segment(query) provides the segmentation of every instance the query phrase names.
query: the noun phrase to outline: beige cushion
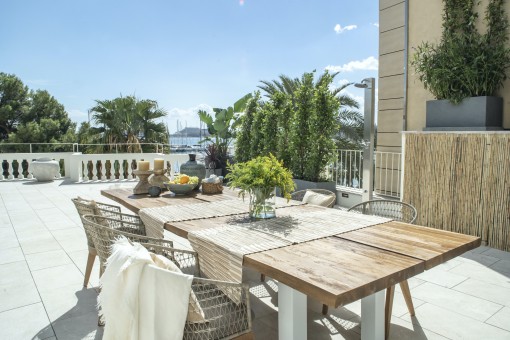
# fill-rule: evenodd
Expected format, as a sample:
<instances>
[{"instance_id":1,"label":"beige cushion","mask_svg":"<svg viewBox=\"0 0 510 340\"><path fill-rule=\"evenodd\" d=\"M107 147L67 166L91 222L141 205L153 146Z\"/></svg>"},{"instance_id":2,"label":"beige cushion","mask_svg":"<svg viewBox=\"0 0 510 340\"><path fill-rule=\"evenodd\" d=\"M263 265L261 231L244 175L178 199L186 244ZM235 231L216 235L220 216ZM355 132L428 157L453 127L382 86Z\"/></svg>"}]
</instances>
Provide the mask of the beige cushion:
<instances>
[{"instance_id":1,"label":"beige cushion","mask_svg":"<svg viewBox=\"0 0 510 340\"><path fill-rule=\"evenodd\" d=\"M205 322L205 315L193 291L191 291L188 310L187 321L192 322ZM176 264L167 258L161 255L157 255L152 253L150 255L155 264L159 267L170 271L182 273L182 271L178 268Z\"/></svg>"},{"instance_id":2,"label":"beige cushion","mask_svg":"<svg viewBox=\"0 0 510 340\"><path fill-rule=\"evenodd\" d=\"M307 190L303 198L302 202L310 204L315 205L326 207L329 207L336 199L336 197L331 195L327 195L321 194L308 190Z\"/></svg>"}]
</instances>

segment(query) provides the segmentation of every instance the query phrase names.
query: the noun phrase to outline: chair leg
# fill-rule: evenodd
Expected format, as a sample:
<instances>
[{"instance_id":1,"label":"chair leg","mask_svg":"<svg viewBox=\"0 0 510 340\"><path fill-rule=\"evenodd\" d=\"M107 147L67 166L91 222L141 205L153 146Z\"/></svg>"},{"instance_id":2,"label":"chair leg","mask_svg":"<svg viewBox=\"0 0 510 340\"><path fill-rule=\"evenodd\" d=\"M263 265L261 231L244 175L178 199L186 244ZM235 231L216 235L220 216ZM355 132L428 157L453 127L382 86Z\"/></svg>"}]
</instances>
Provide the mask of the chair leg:
<instances>
[{"instance_id":1,"label":"chair leg","mask_svg":"<svg viewBox=\"0 0 510 340\"><path fill-rule=\"evenodd\" d=\"M265 274L261 274L260 277L260 281L263 282L265 281Z\"/></svg>"},{"instance_id":2,"label":"chair leg","mask_svg":"<svg viewBox=\"0 0 510 340\"><path fill-rule=\"evenodd\" d=\"M411 316L415 316L415 312L410 291L410 290L407 279L399 283L406 303L409 313Z\"/></svg>"},{"instance_id":3,"label":"chair leg","mask_svg":"<svg viewBox=\"0 0 510 340\"><path fill-rule=\"evenodd\" d=\"M83 286L86 287L88 286L89 281L91 273L93 266L95 260L96 254L89 252L87 260L86 268L85 273Z\"/></svg>"},{"instance_id":4,"label":"chair leg","mask_svg":"<svg viewBox=\"0 0 510 340\"><path fill-rule=\"evenodd\" d=\"M322 313L323 315L327 315L328 313L328 305L324 304L323 303L322 309Z\"/></svg>"},{"instance_id":5,"label":"chair leg","mask_svg":"<svg viewBox=\"0 0 510 340\"><path fill-rule=\"evenodd\" d=\"M389 335L390 323L391 319L393 302L394 296L395 286L393 285L389 287L388 287L386 291L385 312L385 339L387 339Z\"/></svg>"}]
</instances>

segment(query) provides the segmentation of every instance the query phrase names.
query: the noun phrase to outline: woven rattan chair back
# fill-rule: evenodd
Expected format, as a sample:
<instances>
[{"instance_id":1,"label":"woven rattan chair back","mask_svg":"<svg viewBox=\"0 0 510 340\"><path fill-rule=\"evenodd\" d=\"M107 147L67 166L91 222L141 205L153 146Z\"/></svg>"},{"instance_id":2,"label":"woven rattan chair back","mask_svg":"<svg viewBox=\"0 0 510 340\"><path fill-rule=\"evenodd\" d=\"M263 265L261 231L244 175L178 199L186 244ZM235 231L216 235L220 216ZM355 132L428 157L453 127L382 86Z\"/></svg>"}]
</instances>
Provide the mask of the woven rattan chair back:
<instances>
[{"instance_id":1,"label":"woven rattan chair back","mask_svg":"<svg viewBox=\"0 0 510 340\"><path fill-rule=\"evenodd\" d=\"M311 191L320 194L335 197L334 201L327 206L331 209L335 204L336 202L336 194L328 190L324 189L307 189L305 190L300 190L295 192L291 194L291 199L294 200L298 201L302 201L307 191Z\"/></svg>"},{"instance_id":2,"label":"woven rattan chair back","mask_svg":"<svg viewBox=\"0 0 510 340\"><path fill-rule=\"evenodd\" d=\"M107 260L111 253L111 246L117 237L124 236L133 242L158 244L164 246L173 247L173 242L169 240L150 238L145 235L145 227L141 224L135 221L131 221L95 215L89 215L87 214L82 217L83 224L86 231L91 237L96 249L97 254L100 260L103 269Z\"/></svg>"},{"instance_id":3,"label":"woven rattan chair back","mask_svg":"<svg viewBox=\"0 0 510 340\"><path fill-rule=\"evenodd\" d=\"M348 209L348 211L355 212L367 215L372 215L384 217L391 218L398 221L409 223L414 223L417 216L417 212L415 208L411 205L403 202L392 200L372 200L360 203Z\"/></svg>"},{"instance_id":4,"label":"woven rattan chair back","mask_svg":"<svg viewBox=\"0 0 510 340\"><path fill-rule=\"evenodd\" d=\"M249 297L249 288L247 284L212 280L198 277L194 277L192 284L192 290L200 307L204 311L205 321L201 322L193 322L187 321L185 325L183 340L189 340L222 339L232 339L251 332L252 327ZM142 244L151 252L162 255L171 260L179 266L183 272L192 265L198 264L198 256L195 252L166 247L148 243L150 244ZM241 297L239 302L235 302L230 299L231 294ZM191 303L189 308L192 308Z\"/></svg>"}]
</instances>

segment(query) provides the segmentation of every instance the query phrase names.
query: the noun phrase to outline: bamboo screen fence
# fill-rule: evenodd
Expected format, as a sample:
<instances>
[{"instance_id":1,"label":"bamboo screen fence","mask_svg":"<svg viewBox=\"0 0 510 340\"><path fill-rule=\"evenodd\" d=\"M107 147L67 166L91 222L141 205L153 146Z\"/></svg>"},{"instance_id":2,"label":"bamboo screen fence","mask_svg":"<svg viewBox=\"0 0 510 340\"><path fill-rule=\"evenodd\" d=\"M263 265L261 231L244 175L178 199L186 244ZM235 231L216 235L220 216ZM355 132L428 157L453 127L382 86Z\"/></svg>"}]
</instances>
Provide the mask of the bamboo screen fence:
<instances>
[{"instance_id":1,"label":"bamboo screen fence","mask_svg":"<svg viewBox=\"0 0 510 340\"><path fill-rule=\"evenodd\" d=\"M417 132L404 134L404 178L402 200L415 206L418 212L416 224L467 234L478 236L489 246L510 252L510 133L421 133Z\"/></svg>"}]
</instances>

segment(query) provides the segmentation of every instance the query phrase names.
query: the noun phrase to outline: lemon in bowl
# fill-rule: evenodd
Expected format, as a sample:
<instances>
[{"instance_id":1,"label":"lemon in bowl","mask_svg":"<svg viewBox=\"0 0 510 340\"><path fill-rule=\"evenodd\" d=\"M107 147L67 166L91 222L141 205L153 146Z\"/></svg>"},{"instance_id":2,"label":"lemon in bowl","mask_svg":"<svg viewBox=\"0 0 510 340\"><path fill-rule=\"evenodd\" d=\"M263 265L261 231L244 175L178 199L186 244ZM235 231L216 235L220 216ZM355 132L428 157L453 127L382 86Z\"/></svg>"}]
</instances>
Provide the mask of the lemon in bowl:
<instances>
[{"instance_id":1,"label":"lemon in bowl","mask_svg":"<svg viewBox=\"0 0 510 340\"><path fill-rule=\"evenodd\" d=\"M170 191L177 195L182 195L189 194L198 184L198 177L194 176L189 176L185 174L181 174L174 177L172 181L165 183L165 187Z\"/></svg>"}]
</instances>

